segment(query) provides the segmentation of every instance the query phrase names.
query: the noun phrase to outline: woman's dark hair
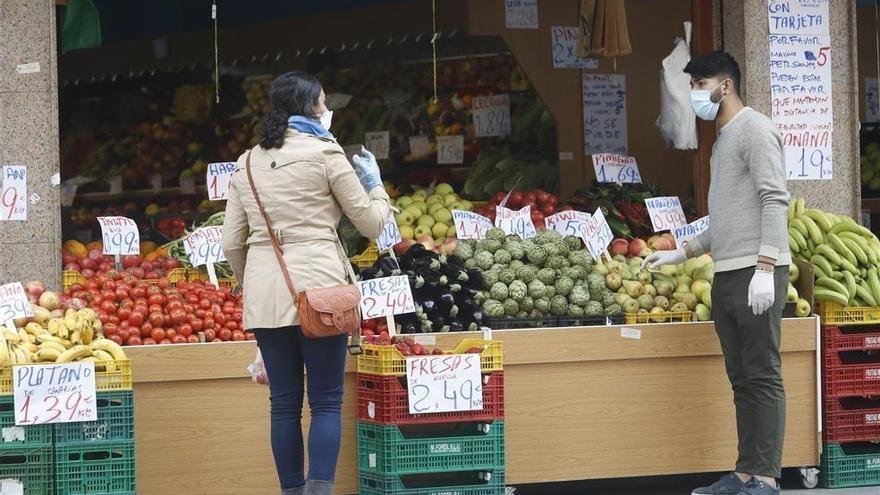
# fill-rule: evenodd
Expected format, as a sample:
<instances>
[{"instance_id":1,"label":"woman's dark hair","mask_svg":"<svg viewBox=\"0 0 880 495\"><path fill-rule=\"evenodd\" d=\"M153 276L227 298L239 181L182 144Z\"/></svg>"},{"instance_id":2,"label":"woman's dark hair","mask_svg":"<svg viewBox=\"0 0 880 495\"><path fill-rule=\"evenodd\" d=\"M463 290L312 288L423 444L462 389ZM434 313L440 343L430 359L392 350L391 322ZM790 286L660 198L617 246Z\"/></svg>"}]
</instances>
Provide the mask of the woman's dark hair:
<instances>
[{"instance_id":1,"label":"woman's dark hair","mask_svg":"<svg viewBox=\"0 0 880 495\"><path fill-rule=\"evenodd\" d=\"M310 118L317 118L313 110L318 104L322 89L321 84L317 77L309 73L301 71L292 71L279 76L272 84L269 94L270 108L264 120L260 144L264 149L279 148L283 145L284 136L288 126L288 121L291 116L298 115Z\"/></svg>"}]
</instances>

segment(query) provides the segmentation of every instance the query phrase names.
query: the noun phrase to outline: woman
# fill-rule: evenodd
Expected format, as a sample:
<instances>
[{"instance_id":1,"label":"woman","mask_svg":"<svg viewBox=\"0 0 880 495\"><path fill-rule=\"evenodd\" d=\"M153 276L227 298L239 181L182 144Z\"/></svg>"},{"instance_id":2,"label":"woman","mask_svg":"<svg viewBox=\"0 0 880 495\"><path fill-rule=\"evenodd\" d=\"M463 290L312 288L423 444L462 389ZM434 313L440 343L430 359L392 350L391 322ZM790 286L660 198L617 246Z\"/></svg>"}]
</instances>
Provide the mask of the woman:
<instances>
[{"instance_id":1,"label":"woman","mask_svg":"<svg viewBox=\"0 0 880 495\"><path fill-rule=\"evenodd\" d=\"M331 495L341 438L341 410L347 335L318 339L305 338L298 326L296 309L279 267L264 220L258 208L244 169L249 156L255 186L283 248L284 260L297 292L354 283L355 277L335 230L344 213L366 237L377 238L389 216L389 197L384 190L375 158L368 152L354 158L357 174L328 130L330 113L325 106L325 96L317 77L304 72L288 72L274 81L269 94L271 109L265 119L260 144L239 158L236 171L230 180L223 234L223 249L238 282L244 289L244 327L255 333L259 349L257 359L258 368L264 368L266 375L255 380L270 384L272 448L283 494ZM308 441L309 475L305 480L301 416L304 388L304 367L308 381L308 397L312 418Z\"/></svg>"}]
</instances>

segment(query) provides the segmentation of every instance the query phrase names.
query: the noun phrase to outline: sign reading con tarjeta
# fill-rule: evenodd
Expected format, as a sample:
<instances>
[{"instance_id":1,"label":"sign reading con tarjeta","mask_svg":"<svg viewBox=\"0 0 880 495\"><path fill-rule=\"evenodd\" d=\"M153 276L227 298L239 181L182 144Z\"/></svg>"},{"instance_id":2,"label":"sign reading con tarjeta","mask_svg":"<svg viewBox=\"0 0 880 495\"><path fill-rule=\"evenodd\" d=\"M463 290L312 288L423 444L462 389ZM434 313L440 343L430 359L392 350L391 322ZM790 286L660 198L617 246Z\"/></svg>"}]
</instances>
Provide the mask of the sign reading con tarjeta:
<instances>
[{"instance_id":1,"label":"sign reading con tarjeta","mask_svg":"<svg viewBox=\"0 0 880 495\"><path fill-rule=\"evenodd\" d=\"M16 425L24 425L92 421L97 421L95 370L93 362L73 362L73 363L15 366L13 370L13 389Z\"/></svg>"},{"instance_id":2,"label":"sign reading con tarjeta","mask_svg":"<svg viewBox=\"0 0 880 495\"><path fill-rule=\"evenodd\" d=\"M451 354L436 356L410 357L406 361L408 388L409 413L418 414L478 410L483 410L483 385L481 371L481 354Z\"/></svg>"}]
</instances>

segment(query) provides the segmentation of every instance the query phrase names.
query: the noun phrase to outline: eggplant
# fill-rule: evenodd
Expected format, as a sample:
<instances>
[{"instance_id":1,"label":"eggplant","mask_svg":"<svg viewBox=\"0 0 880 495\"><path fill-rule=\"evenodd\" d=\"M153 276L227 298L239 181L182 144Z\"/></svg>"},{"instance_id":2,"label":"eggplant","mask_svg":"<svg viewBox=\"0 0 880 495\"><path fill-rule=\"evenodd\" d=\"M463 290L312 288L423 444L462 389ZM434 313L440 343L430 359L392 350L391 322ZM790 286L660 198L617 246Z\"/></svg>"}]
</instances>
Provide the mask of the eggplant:
<instances>
[{"instance_id":1,"label":"eggplant","mask_svg":"<svg viewBox=\"0 0 880 495\"><path fill-rule=\"evenodd\" d=\"M461 321L456 320L454 320L450 322L450 331L455 332L460 332L464 331L465 328Z\"/></svg>"},{"instance_id":2,"label":"eggplant","mask_svg":"<svg viewBox=\"0 0 880 495\"><path fill-rule=\"evenodd\" d=\"M462 289L462 288L461 284L455 283L449 285L449 291L454 294L459 293Z\"/></svg>"},{"instance_id":3,"label":"eggplant","mask_svg":"<svg viewBox=\"0 0 880 495\"><path fill-rule=\"evenodd\" d=\"M429 320L423 320L420 325L419 329L421 333L430 333L432 330L432 322Z\"/></svg>"},{"instance_id":4,"label":"eggplant","mask_svg":"<svg viewBox=\"0 0 880 495\"><path fill-rule=\"evenodd\" d=\"M464 261L458 256L454 255L450 255L446 257L447 261L449 267L453 267L461 270L465 270Z\"/></svg>"},{"instance_id":5,"label":"eggplant","mask_svg":"<svg viewBox=\"0 0 880 495\"><path fill-rule=\"evenodd\" d=\"M449 292L442 294L437 298L437 303L439 310L445 314L448 314L450 310L455 304L455 297Z\"/></svg>"},{"instance_id":6,"label":"eggplant","mask_svg":"<svg viewBox=\"0 0 880 495\"><path fill-rule=\"evenodd\" d=\"M383 273L390 274L396 270L400 270L398 263L389 255L385 254L380 257L376 264L376 265Z\"/></svg>"},{"instance_id":7,"label":"eggplant","mask_svg":"<svg viewBox=\"0 0 880 495\"><path fill-rule=\"evenodd\" d=\"M473 316L473 322L479 326L484 326L485 324L485 319L483 314L482 311L478 310L479 311L474 311Z\"/></svg>"},{"instance_id":8,"label":"eggplant","mask_svg":"<svg viewBox=\"0 0 880 495\"><path fill-rule=\"evenodd\" d=\"M438 257L430 261L429 268L434 271L437 272L441 272L442 267L443 269L443 265Z\"/></svg>"},{"instance_id":9,"label":"eggplant","mask_svg":"<svg viewBox=\"0 0 880 495\"><path fill-rule=\"evenodd\" d=\"M475 322L471 322L468 327L467 330L467 331L471 332L475 332L479 330L480 328L480 326Z\"/></svg>"},{"instance_id":10,"label":"eggplant","mask_svg":"<svg viewBox=\"0 0 880 495\"><path fill-rule=\"evenodd\" d=\"M408 276L410 285L413 290L418 290L423 288L425 284L425 279L420 275L409 273Z\"/></svg>"},{"instance_id":11,"label":"eggplant","mask_svg":"<svg viewBox=\"0 0 880 495\"><path fill-rule=\"evenodd\" d=\"M400 258L401 267L406 270L412 270L416 261L435 254L434 253L425 249L423 245L419 244L413 244Z\"/></svg>"},{"instance_id":12,"label":"eggplant","mask_svg":"<svg viewBox=\"0 0 880 495\"><path fill-rule=\"evenodd\" d=\"M447 319L441 316L431 320L432 324L431 328L435 332L441 332L443 327L447 325Z\"/></svg>"},{"instance_id":13,"label":"eggplant","mask_svg":"<svg viewBox=\"0 0 880 495\"><path fill-rule=\"evenodd\" d=\"M467 283L468 287L472 289L480 290L482 289L484 280L482 272L475 268L467 269L467 273L469 280Z\"/></svg>"},{"instance_id":14,"label":"eggplant","mask_svg":"<svg viewBox=\"0 0 880 495\"><path fill-rule=\"evenodd\" d=\"M377 274L379 270L375 266L361 271L360 276L361 280L371 280L377 278Z\"/></svg>"},{"instance_id":15,"label":"eggplant","mask_svg":"<svg viewBox=\"0 0 880 495\"><path fill-rule=\"evenodd\" d=\"M400 331L404 334L410 334L419 333L420 327L420 323L415 321L405 323L402 327Z\"/></svg>"}]
</instances>

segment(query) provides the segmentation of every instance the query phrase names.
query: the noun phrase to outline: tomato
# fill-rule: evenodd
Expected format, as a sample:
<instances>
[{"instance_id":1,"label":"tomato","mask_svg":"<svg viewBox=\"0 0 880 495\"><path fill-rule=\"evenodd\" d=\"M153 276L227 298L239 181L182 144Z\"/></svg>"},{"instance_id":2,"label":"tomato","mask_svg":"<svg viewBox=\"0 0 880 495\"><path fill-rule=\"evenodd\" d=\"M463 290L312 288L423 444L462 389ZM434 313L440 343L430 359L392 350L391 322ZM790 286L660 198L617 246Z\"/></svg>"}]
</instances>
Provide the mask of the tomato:
<instances>
[{"instance_id":1,"label":"tomato","mask_svg":"<svg viewBox=\"0 0 880 495\"><path fill-rule=\"evenodd\" d=\"M186 339L187 343L193 344L197 344L201 342L200 341L198 337L194 335L189 335Z\"/></svg>"},{"instance_id":2,"label":"tomato","mask_svg":"<svg viewBox=\"0 0 880 495\"><path fill-rule=\"evenodd\" d=\"M157 327L152 329L152 331L150 335L153 340L157 342L159 342L165 338L166 336L166 332L161 328Z\"/></svg>"},{"instance_id":3,"label":"tomato","mask_svg":"<svg viewBox=\"0 0 880 495\"><path fill-rule=\"evenodd\" d=\"M256 340L256 337L254 333L250 332L246 332L246 340L251 341Z\"/></svg>"},{"instance_id":4,"label":"tomato","mask_svg":"<svg viewBox=\"0 0 880 495\"><path fill-rule=\"evenodd\" d=\"M165 279L164 277L159 279L157 285L159 289L165 290L169 288L170 286L170 282L166 277Z\"/></svg>"},{"instance_id":5,"label":"tomato","mask_svg":"<svg viewBox=\"0 0 880 495\"><path fill-rule=\"evenodd\" d=\"M119 330L116 324L108 323L103 325L103 333L105 337L109 338L117 334Z\"/></svg>"},{"instance_id":6,"label":"tomato","mask_svg":"<svg viewBox=\"0 0 880 495\"><path fill-rule=\"evenodd\" d=\"M225 315L222 313L216 313L212 316L214 320L218 326L222 326L226 323L227 319Z\"/></svg>"},{"instance_id":7,"label":"tomato","mask_svg":"<svg viewBox=\"0 0 880 495\"><path fill-rule=\"evenodd\" d=\"M108 319L109 323L117 324L117 326L120 322L120 320L118 316L114 314L112 314L108 316Z\"/></svg>"},{"instance_id":8,"label":"tomato","mask_svg":"<svg viewBox=\"0 0 880 495\"><path fill-rule=\"evenodd\" d=\"M185 297L185 302L188 304L195 306L199 305L199 299L197 296L193 295L188 295L186 296Z\"/></svg>"},{"instance_id":9,"label":"tomato","mask_svg":"<svg viewBox=\"0 0 880 495\"><path fill-rule=\"evenodd\" d=\"M216 337L216 331L212 329L204 330L205 340L209 342L214 340Z\"/></svg>"},{"instance_id":10,"label":"tomato","mask_svg":"<svg viewBox=\"0 0 880 495\"><path fill-rule=\"evenodd\" d=\"M155 340L150 337L147 337L143 339L143 345L155 345L157 344Z\"/></svg>"},{"instance_id":11,"label":"tomato","mask_svg":"<svg viewBox=\"0 0 880 495\"><path fill-rule=\"evenodd\" d=\"M244 341L245 339L245 333L239 330L236 330L232 332L232 340L235 341Z\"/></svg>"},{"instance_id":12,"label":"tomato","mask_svg":"<svg viewBox=\"0 0 880 495\"><path fill-rule=\"evenodd\" d=\"M109 291L115 291L117 287L117 285L112 279L108 279L103 282L102 287L104 290Z\"/></svg>"},{"instance_id":13,"label":"tomato","mask_svg":"<svg viewBox=\"0 0 880 495\"><path fill-rule=\"evenodd\" d=\"M103 312L104 311L99 311L98 313L98 317L102 324L107 324L109 321L109 316L108 314Z\"/></svg>"},{"instance_id":14,"label":"tomato","mask_svg":"<svg viewBox=\"0 0 880 495\"><path fill-rule=\"evenodd\" d=\"M126 320L120 320L119 326L119 330L122 332L128 332L130 327L130 323ZM139 333L139 329L138 327L138 331Z\"/></svg>"},{"instance_id":15,"label":"tomato","mask_svg":"<svg viewBox=\"0 0 880 495\"><path fill-rule=\"evenodd\" d=\"M171 341L169 339L165 338L166 339L162 339L159 343L161 345L166 345L171 344Z\"/></svg>"},{"instance_id":16,"label":"tomato","mask_svg":"<svg viewBox=\"0 0 880 495\"><path fill-rule=\"evenodd\" d=\"M523 199L522 203L524 204L529 203L537 203L536 196L535 192L533 190L532 192L528 192L523 194Z\"/></svg>"},{"instance_id":17,"label":"tomato","mask_svg":"<svg viewBox=\"0 0 880 495\"><path fill-rule=\"evenodd\" d=\"M183 304L182 308L187 314L191 314L194 315L195 313L195 309L192 305L188 304Z\"/></svg>"},{"instance_id":18,"label":"tomato","mask_svg":"<svg viewBox=\"0 0 880 495\"><path fill-rule=\"evenodd\" d=\"M143 345L143 343L140 336L130 336L127 341L126 344L130 346L141 345Z\"/></svg>"},{"instance_id":19,"label":"tomato","mask_svg":"<svg viewBox=\"0 0 880 495\"><path fill-rule=\"evenodd\" d=\"M204 319L209 314L203 309L199 308L195 310L195 313L196 317Z\"/></svg>"},{"instance_id":20,"label":"tomato","mask_svg":"<svg viewBox=\"0 0 880 495\"><path fill-rule=\"evenodd\" d=\"M174 300L174 301L170 300L170 296L169 301L166 305L166 309L170 312L176 310L183 310L183 304L179 301Z\"/></svg>"},{"instance_id":21,"label":"tomato","mask_svg":"<svg viewBox=\"0 0 880 495\"><path fill-rule=\"evenodd\" d=\"M238 330L238 324L234 321L228 321L224 324L224 328L226 328L234 331Z\"/></svg>"},{"instance_id":22,"label":"tomato","mask_svg":"<svg viewBox=\"0 0 880 495\"><path fill-rule=\"evenodd\" d=\"M209 342L215 343L219 343L223 342L220 338L216 338L212 340Z\"/></svg>"},{"instance_id":23,"label":"tomato","mask_svg":"<svg viewBox=\"0 0 880 495\"><path fill-rule=\"evenodd\" d=\"M547 202L549 195L548 193L540 189L536 189L536 190L532 192L534 193L536 202L540 204L543 204Z\"/></svg>"},{"instance_id":24,"label":"tomato","mask_svg":"<svg viewBox=\"0 0 880 495\"><path fill-rule=\"evenodd\" d=\"M545 216L549 216L554 214L555 212L555 206L551 204L548 203L543 205L540 210Z\"/></svg>"},{"instance_id":25,"label":"tomato","mask_svg":"<svg viewBox=\"0 0 880 495\"><path fill-rule=\"evenodd\" d=\"M142 286L137 286L133 288L132 288L130 292L131 297L135 299L145 299L146 297L146 289Z\"/></svg>"},{"instance_id":26,"label":"tomato","mask_svg":"<svg viewBox=\"0 0 880 495\"><path fill-rule=\"evenodd\" d=\"M162 327L165 323L165 316L160 312L151 312L149 315L149 323L155 327ZM157 341L162 339L156 339Z\"/></svg>"},{"instance_id":27,"label":"tomato","mask_svg":"<svg viewBox=\"0 0 880 495\"><path fill-rule=\"evenodd\" d=\"M180 265L179 261L177 259L173 258L167 258L164 263L164 268L169 271L179 267Z\"/></svg>"},{"instance_id":28,"label":"tomato","mask_svg":"<svg viewBox=\"0 0 880 495\"><path fill-rule=\"evenodd\" d=\"M131 325L140 327L144 322L144 312L134 309L136 310L131 311L128 317L128 320Z\"/></svg>"},{"instance_id":29,"label":"tomato","mask_svg":"<svg viewBox=\"0 0 880 495\"><path fill-rule=\"evenodd\" d=\"M170 328L165 331L166 333L166 338L171 339L179 334L177 332L175 329L171 328Z\"/></svg>"},{"instance_id":30,"label":"tomato","mask_svg":"<svg viewBox=\"0 0 880 495\"><path fill-rule=\"evenodd\" d=\"M116 303L108 300L104 300L100 305L101 311L110 315L115 314L117 310L117 306Z\"/></svg>"},{"instance_id":31,"label":"tomato","mask_svg":"<svg viewBox=\"0 0 880 495\"><path fill-rule=\"evenodd\" d=\"M144 279L145 277L145 273L144 269L139 267L134 267L136 268L130 268L125 271L130 274L135 278L138 279Z\"/></svg>"},{"instance_id":32,"label":"tomato","mask_svg":"<svg viewBox=\"0 0 880 495\"><path fill-rule=\"evenodd\" d=\"M168 320L172 326L177 327L185 323L186 321L186 313L181 309L176 309L169 312Z\"/></svg>"},{"instance_id":33,"label":"tomato","mask_svg":"<svg viewBox=\"0 0 880 495\"><path fill-rule=\"evenodd\" d=\"M232 331L228 329L224 328L223 328L219 330L218 335L219 338L224 341L229 341L232 336Z\"/></svg>"},{"instance_id":34,"label":"tomato","mask_svg":"<svg viewBox=\"0 0 880 495\"><path fill-rule=\"evenodd\" d=\"M154 304L159 305L163 305L165 302L165 297L161 294L151 294L148 299L149 304L152 305Z\"/></svg>"},{"instance_id":35,"label":"tomato","mask_svg":"<svg viewBox=\"0 0 880 495\"><path fill-rule=\"evenodd\" d=\"M192 327L193 331L197 333L202 331L204 327L203 325L203 321L201 319L195 318L189 323Z\"/></svg>"},{"instance_id":36,"label":"tomato","mask_svg":"<svg viewBox=\"0 0 880 495\"><path fill-rule=\"evenodd\" d=\"M203 325L205 329L213 329L215 325L215 320L212 318L207 318L203 320Z\"/></svg>"},{"instance_id":37,"label":"tomato","mask_svg":"<svg viewBox=\"0 0 880 495\"><path fill-rule=\"evenodd\" d=\"M112 335L107 338L113 341L119 345L123 345L124 342L121 336L117 334Z\"/></svg>"},{"instance_id":38,"label":"tomato","mask_svg":"<svg viewBox=\"0 0 880 495\"><path fill-rule=\"evenodd\" d=\"M199 308L206 310L210 309L211 307L211 302L207 299L202 298L199 302Z\"/></svg>"},{"instance_id":39,"label":"tomato","mask_svg":"<svg viewBox=\"0 0 880 495\"><path fill-rule=\"evenodd\" d=\"M117 287L115 291L115 297L116 301L121 301L129 298L130 291L126 288L122 287Z\"/></svg>"},{"instance_id":40,"label":"tomato","mask_svg":"<svg viewBox=\"0 0 880 495\"><path fill-rule=\"evenodd\" d=\"M106 290L101 292L101 296L103 300L116 301L116 295L115 290Z\"/></svg>"},{"instance_id":41,"label":"tomato","mask_svg":"<svg viewBox=\"0 0 880 495\"><path fill-rule=\"evenodd\" d=\"M162 306L157 304L153 304L149 306L149 313L155 313L153 312L163 313L164 315L164 310Z\"/></svg>"},{"instance_id":42,"label":"tomato","mask_svg":"<svg viewBox=\"0 0 880 495\"><path fill-rule=\"evenodd\" d=\"M128 319L130 318L131 314L131 310L127 308L123 307L119 309L116 313L120 320L125 322L128 323Z\"/></svg>"},{"instance_id":43,"label":"tomato","mask_svg":"<svg viewBox=\"0 0 880 495\"><path fill-rule=\"evenodd\" d=\"M183 335L175 335L171 340L173 344L183 344L187 343L187 338L182 336Z\"/></svg>"},{"instance_id":44,"label":"tomato","mask_svg":"<svg viewBox=\"0 0 880 495\"><path fill-rule=\"evenodd\" d=\"M185 336L183 337L188 337L193 334L193 329L191 325L189 324L183 324L179 326L177 330L179 334Z\"/></svg>"}]
</instances>

